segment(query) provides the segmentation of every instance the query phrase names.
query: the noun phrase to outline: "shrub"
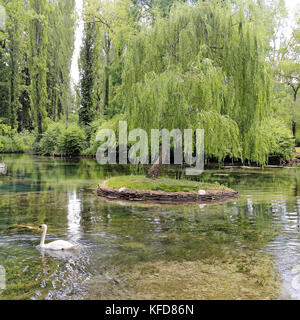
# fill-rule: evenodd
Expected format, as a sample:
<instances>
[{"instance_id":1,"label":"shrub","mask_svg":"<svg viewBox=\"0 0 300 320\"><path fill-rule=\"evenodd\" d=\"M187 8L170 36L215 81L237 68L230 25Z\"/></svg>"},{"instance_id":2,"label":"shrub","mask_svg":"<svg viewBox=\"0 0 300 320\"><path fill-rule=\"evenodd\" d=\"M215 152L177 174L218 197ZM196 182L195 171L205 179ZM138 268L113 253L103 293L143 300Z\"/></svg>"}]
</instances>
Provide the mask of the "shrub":
<instances>
[{"instance_id":1,"label":"shrub","mask_svg":"<svg viewBox=\"0 0 300 320\"><path fill-rule=\"evenodd\" d=\"M12 137L16 130L14 130L8 125L2 122L4 121L0 120L0 152L11 152L11 150L13 147Z\"/></svg>"},{"instance_id":2,"label":"shrub","mask_svg":"<svg viewBox=\"0 0 300 320\"><path fill-rule=\"evenodd\" d=\"M20 133L14 135L13 140L15 152L27 152L32 151L35 138L34 134L29 132L30 131L24 131Z\"/></svg>"},{"instance_id":3,"label":"shrub","mask_svg":"<svg viewBox=\"0 0 300 320\"><path fill-rule=\"evenodd\" d=\"M63 123L51 123L48 127L42 138L40 142L37 146L37 152L42 154L45 155L50 155L54 154L58 152L58 149L57 149L59 138L64 130L65 130L64 125Z\"/></svg>"},{"instance_id":4,"label":"shrub","mask_svg":"<svg viewBox=\"0 0 300 320\"><path fill-rule=\"evenodd\" d=\"M58 142L58 152L61 154L74 156L75 155L79 155L84 148L86 144L84 131L79 126L75 124L71 124L69 128L64 130L59 137Z\"/></svg>"},{"instance_id":5,"label":"shrub","mask_svg":"<svg viewBox=\"0 0 300 320\"><path fill-rule=\"evenodd\" d=\"M27 132L29 131L24 131L20 133L16 133L16 130L11 128L11 127L2 123L0 123L0 152L27 152L32 150L35 138L33 133Z\"/></svg>"},{"instance_id":6,"label":"shrub","mask_svg":"<svg viewBox=\"0 0 300 320\"><path fill-rule=\"evenodd\" d=\"M13 138L9 136L0 136L0 152L5 152L10 153L8 152L13 152L15 151L14 148Z\"/></svg>"}]
</instances>

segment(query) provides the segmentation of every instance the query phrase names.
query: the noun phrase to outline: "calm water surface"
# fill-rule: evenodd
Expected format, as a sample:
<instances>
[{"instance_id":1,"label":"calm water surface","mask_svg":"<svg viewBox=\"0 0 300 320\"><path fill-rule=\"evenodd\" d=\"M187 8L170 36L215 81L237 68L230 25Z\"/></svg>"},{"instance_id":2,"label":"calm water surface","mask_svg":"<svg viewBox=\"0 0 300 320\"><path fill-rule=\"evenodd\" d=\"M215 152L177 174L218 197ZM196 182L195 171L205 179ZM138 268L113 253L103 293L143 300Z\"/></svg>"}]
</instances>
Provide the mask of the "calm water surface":
<instances>
[{"instance_id":1,"label":"calm water surface","mask_svg":"<svg viewBox=\"0 0 300 320\"><path fill-rule=\"evenodd\" d=\"M24 155L0 155L0 162L5 161L7 165L7 173L0 176L0 264L6 268L7 286L5 291L0 292L0 299L89 299L92 285L96 285L99 297L114 298L112 292L120 291L125 299L127 290L120 267L150 261L194 261L213 256L219 257L223 252L237 252L241 250L258 250L267 255L271 255L282 280L282 293L277 297L281 299L300 299L300 272L297 268L300 264L300 168L245 169L231 168L216 170L207 170L199 179L211 182L217 181L235 189L241 194L238 200L218 204L187 206L159 206L155 205L139 206L121 202L108 202L96 196L95 191L98 183L113 175L134 173L133 169L99 166L95 160L85 159L70 161ZM46 241L65 239L80 244L76 252L41 252L37 247L41 234L35 231L20 227L24 225L38 226L44 222L49 226ZM176 175L170 168L168 175Z\"/></svg>"}]
</instances>

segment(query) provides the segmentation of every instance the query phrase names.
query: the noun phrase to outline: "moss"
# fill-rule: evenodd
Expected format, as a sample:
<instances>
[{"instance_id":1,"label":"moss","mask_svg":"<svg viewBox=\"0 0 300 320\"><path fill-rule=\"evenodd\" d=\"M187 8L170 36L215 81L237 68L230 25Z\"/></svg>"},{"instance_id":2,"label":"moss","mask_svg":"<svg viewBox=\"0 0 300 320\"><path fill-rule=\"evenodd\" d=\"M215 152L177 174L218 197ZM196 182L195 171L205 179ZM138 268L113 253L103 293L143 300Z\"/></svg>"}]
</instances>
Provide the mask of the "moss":
<instances>
[{"instance_id":1,"label":"moss","mask_svg":"<svg viewBox=\"0 0 300 320\"><path fill-rule=\"evenodd\" d=\"M200 189L204 190L208 192L215 192L221 190L231 190L218 183L207 183L181 179L179 180L168 178L163 177L155 180L146 178L145 176L132 175L130 176L123 176L113 177L106 181L105 184L107 186L115 189L119 189L125 187L129 189L140 190L149 190L171 192L193 192L197 193Z\"/></svg>"},{"instance_id":2,"label":"moss","mask_svg":"<svg viewBox=\"0 0 300 320\"><path fill-rule=\"evenodd\" d=\"M271 258L263 253L256 253L252 252L250 256L243 253L239 253L233 256L229 255L225 256L221 259L215 258L193 261L165 261L143 262L128 266L124 265L122 269L115 275L116 279L123 278L123 281L115 282L110 285L100 286L97 279L93 277L90 289L89 299L157 299L162 300L166 299L171 300L176 299L184 300L193 299L197 300L204 299L208 300L223 299L238 300L249 299L254 300L273 299L277 299L280 289L280 280L275 271Z\"/></svg>"}]
</instances>

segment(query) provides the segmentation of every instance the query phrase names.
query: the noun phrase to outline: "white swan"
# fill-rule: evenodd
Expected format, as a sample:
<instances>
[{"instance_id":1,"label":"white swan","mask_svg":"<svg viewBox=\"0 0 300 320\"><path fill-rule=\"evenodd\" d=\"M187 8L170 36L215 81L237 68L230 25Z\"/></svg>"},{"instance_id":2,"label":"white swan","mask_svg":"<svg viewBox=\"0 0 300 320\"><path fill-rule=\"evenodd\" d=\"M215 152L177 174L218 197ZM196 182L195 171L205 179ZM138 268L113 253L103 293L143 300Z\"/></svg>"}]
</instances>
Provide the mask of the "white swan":
<instances>
[{"instance_id":1,"label":"white swan","mask_svg":"<svg viewBox=\"0 0 300 320\"><path fill-rule=\"evenodd\" d=\"M40 247L44 249L55 250L69 250L75 248L76 245L71 243L67 241L62 240L58 240L47 244L45 244L45 240L47 231L47 226L48 225L44 224L39 227L40 230L43 230L43 232L40 243Z\"/></svg>"}]
</instances>

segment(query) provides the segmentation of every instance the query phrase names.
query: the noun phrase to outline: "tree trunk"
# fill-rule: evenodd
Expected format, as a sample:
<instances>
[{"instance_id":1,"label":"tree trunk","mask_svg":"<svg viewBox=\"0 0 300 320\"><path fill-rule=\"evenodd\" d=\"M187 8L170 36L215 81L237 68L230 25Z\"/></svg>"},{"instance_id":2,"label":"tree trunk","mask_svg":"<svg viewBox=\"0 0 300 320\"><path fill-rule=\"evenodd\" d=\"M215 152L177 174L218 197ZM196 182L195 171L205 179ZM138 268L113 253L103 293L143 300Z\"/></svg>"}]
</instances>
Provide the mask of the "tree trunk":
<instances>
[{"instance_id":1,"label":"tree trunk","mask_svg":"<svg viewBox=\"0 0 300 320\"><path fill-rule=\"evenodd\" d=\"M22 106L22 110L20 116L19 123L18 132L21 132L23 130L23 126L25 115L25 104L23 100L23 97L25 93L23 91L22 98L22 103L21 101Z\"/></svg>"},{"instance_id":2,"label":"tree trunk","mask_svg":"<svg viewBox=\"0 0 300 320\"><path fill-rule=\"evenodd\" d=\"M293 87L294 95L293 94L294 101L294 105L296 105L297 94L299 89L299 85L298 87L294 89ZM292 126L293 132L293 136L295 140L296 138L296 122L294 118Z\"/></svg>"},{"instance_id":3,"label":"tree trunk","mask_svg":"<svg viewBox=\"0 0 300 320\"><path fill-rule=\"evenodd\" d=\"M292 125L292 129L294 140L296 137L296 124L295 120L293 120Z\"/></svg>"},{"instance_id":4,"label":"tree trunk","mask_svg":"<svg viewBox=\"0 0 300 320\"><path fill-rule=\"evenodd\" d=\"M105 110L107 110L109 102L109 76L107 71L106 70L105 79L105 90L104 105Z\"/></svg>"},{"instance_id":5,"label":"tree trunk","mask_svg":"<svg viewBox=\"0 0 300 320\"><path fill-rule=\"evenodd\" d=\"M106 57L105 76L105 89L104 104L104 108L106 111L109 105L109 70L111 62L110 61L110 60L111 41L108 35L106 35L106 47L105 51L106 53Z\"/></svg>"},{"instance_id":6,"label":"tree trunk","mask_svg":"<svg viewBox=\"0 0 300 320\"><path fill-rule=\"evenodd\" d=\"M158 158L155 162L150 168L147 173L146 177L150 179L157 179L159 177L162 167L162 150L161 150Z\"/></svg>"},{"instance_id":7,"label":"tree trunk","mask_svg":"<svg viewBox=\"0 0 300 320\"><path fill-rule=\"evenodd\" d=\"M66 94L66 111L65 109L66 115L66 129L68 129L69 125L69 106L70 102L69 91L69 87L67 79L65 79L65 90L67 91ZM67 59L67 71L68 69L69 63L69 59Z\"/></svg>"}]
</instances>

